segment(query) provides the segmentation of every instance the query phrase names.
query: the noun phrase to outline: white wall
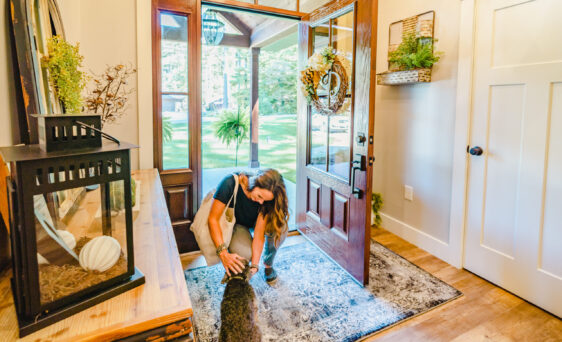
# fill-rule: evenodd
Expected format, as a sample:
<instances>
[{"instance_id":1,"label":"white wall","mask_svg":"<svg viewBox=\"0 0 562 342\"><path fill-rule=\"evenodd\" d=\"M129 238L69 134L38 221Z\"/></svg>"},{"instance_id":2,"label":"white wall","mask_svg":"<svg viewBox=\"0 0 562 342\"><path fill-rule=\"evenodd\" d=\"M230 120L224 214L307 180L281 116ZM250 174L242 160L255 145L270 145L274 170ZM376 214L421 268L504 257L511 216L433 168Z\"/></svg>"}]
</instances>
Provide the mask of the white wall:
<instances>
[{"instance_id":1,"label":"white wall","mask_svg":"<svg viewBox=\"0 0 562 342\"><path fill-rule=\"evenodd\" d=\"M432 83L403 86L377 86L376 93L375 130L375 162L373 190L382 193L384 199L383 226L413 243L444 259L448 259L449 238L455 122L460 1L441 0L411 1L379 0L377 72L387 71L388 29L390 23L431 10L435 10L435 26L436 50L445 52L442 60L433 67ZM404 184L414 187L414 201L404 199Z\"/></svg>"},{"instance_id":2,"label":"white wall","mask_svg":"<svg viewBox=\"0 0 562 342\"><path fill-rule=\"evenodd\" d=\"M135 68L137 67L136 0L121 0L117 1L111 0L58 0L67 38L71 43L80 42L80 53L84 56L84 70L98 75L104 72L106 67L121 64L128 64ZM138 109L137 76L135 73L129 80L129 89L134 86L135 92L129 96L128 106L123 116L117 122L103 126L105 131L121 140L139 144L138 125ZM139 165L139 150L133 150L131 156L131 164L133 169L137 169Z\"/></svg>"},{"instance_id":3,"label":"white wall","mask_svg":"<svg viewBox=\"0 0 562 342\"><path fill-rule=\"evenodd\" d=\"M117 1L107 0L58 0L67 38L71 43L80 42L80 50L84 57L84 70L98 74L103 72L106 66L127 63L137 69L137 23L136 0L121 0ZM1 4L0 29L0 115L0 146L10 145L18 142L16 101L15 100L14 83L11 66L11 49L9 45L9 15L7 7L8 0L2 0ZM120 139L139 145L138 94L136 90L129 98L129 105L125 114L117 123L105 126L104 130ZM134 150L131 156L132 169L137 169L139 165L139 150ZM138 88L137 77L135 74L130 81L130 87ZM150 18L148 13L146 26L150 27ZM152 152L152 139L150 135L150 155ZM151 160L142 167L151 167ZM149 110L151 119L152 107L144 110Z\"/></svg>"},{"instance_id":4,"label":"white wall","mask_svg":"<svg viewBox=\"0 0 562 342\"><path fill-rule=\"evenodd\" d=\"M9 21L10 16L7 5L8 0L1 0L0 5L0 94L0 146L8 146L19 142L19 133L17 129L17 111L15 98L14 77L12 70L12 63L10 42Z\"/></svg>"}]
</instances>

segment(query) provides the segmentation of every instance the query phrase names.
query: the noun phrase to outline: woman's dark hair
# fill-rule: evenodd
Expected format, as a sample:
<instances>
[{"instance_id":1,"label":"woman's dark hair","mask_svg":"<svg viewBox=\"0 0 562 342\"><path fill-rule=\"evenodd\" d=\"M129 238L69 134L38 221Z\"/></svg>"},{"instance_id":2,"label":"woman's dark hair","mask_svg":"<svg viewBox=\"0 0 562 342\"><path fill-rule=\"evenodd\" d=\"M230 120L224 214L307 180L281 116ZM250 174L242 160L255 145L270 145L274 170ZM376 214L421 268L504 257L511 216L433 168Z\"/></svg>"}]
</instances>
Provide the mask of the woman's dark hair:
<instances>
[{"instance_id":1,"label":"woman's dark hair","mask_svg":"<svg viewBox=\"0 0 562 342\"><path fill-rule=\"evenodd\" d=\"M276 169L266 169L258 171L255 175L247 174L248 178L248 184L242 184L247 187L248 191L252 191L255 187L271 191L273 195L273 200L264 202L260 208L260 212L266 219L267 225L266 230L269 234L273 234L275 244L277 245L282 236L287 232L289 216L288 205L288 200L284 180L281 174Z\"/></svg>"}]
</instances>

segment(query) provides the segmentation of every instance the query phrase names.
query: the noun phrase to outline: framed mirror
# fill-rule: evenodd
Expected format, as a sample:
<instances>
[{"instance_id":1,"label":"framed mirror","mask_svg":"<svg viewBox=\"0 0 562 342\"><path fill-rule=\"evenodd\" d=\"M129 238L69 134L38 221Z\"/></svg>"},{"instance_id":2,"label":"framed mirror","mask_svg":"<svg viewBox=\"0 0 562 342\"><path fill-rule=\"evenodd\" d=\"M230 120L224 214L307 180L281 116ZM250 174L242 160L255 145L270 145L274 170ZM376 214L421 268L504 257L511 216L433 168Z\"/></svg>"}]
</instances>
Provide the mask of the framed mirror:
<instances>
[{"instance_id":1,"label":"framed mirror","mask_svg":"<svg viewBox=\"0 0 562 342\"><path fill-rule=\"evenodd\" d=\"M62 114L63 110L49 82L47 69L42 64L42 59L47 53L47 40L55 35L65 38L65 33L59 9L56 0L10 0L11 14L14 44L19 72L19 79L23 98L19 100L24 104L25 112L19 113L25 118L20 118L20 135L22 143L38 143L37 128L37 121L30 116L34 114Z\"/></svg>"}]
</instances>

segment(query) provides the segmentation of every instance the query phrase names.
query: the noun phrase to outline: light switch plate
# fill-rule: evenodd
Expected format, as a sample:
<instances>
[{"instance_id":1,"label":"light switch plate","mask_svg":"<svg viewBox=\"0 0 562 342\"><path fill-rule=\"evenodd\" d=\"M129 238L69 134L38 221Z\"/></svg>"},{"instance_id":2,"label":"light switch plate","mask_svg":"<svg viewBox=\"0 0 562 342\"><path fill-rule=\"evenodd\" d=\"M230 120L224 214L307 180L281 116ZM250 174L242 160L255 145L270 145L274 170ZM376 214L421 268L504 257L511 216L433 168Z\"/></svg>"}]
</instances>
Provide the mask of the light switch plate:
<instances>
[{"instance_id":1,"label":"light switch plate","mask_svg":"<svg viewBox=\"0 0 562 342\"><path fill-rule=\"evenodd\" d=\"M404 197L406 200L413 201L413 195L414 191L412 186L406 185L404 187Z\"/></svg>"}]
</instances>

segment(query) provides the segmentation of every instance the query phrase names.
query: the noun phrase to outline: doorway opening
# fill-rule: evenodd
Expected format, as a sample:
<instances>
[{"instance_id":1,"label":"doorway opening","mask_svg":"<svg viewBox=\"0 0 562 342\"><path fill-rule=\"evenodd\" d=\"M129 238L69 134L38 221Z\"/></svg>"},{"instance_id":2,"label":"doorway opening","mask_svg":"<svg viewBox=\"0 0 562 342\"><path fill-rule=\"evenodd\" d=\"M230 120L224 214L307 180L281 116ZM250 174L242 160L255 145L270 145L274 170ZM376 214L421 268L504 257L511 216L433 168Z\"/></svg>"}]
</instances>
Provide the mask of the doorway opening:
<instances>
[{"instance_id":1,"label":"doorway opening","mask_svg":"<svg viewBox=\"0 0 562 342\"><path fill-rule=\"evenodd\" d=\"M203 5L202 10L202 34L201 65L202 84L201 121L201 150L202 192L203 196L218 185L225 176L234 172L247 171L254 172L260 169L271 168L277 169L285 179L291 216L290 229L295 228L297 123L298 59L298 21L264 14L258 14L230 8Z\"/></svg>"}]
</instances>

